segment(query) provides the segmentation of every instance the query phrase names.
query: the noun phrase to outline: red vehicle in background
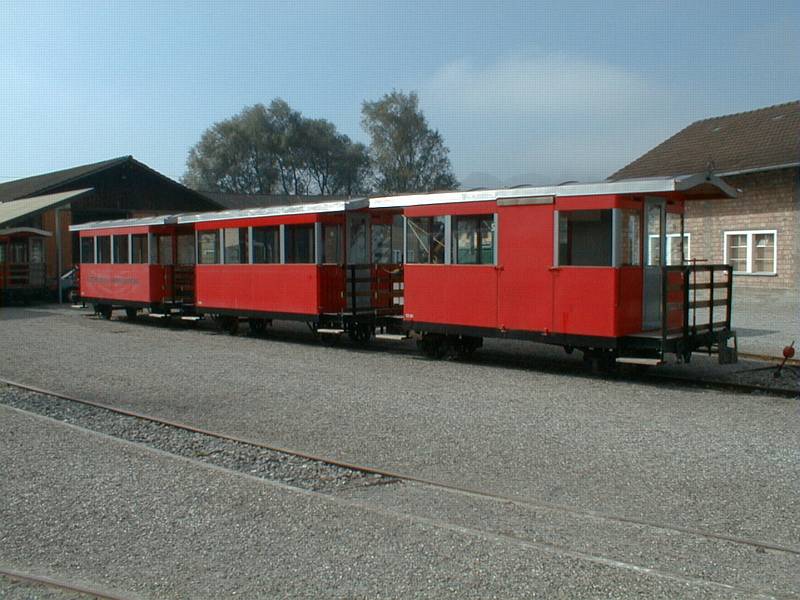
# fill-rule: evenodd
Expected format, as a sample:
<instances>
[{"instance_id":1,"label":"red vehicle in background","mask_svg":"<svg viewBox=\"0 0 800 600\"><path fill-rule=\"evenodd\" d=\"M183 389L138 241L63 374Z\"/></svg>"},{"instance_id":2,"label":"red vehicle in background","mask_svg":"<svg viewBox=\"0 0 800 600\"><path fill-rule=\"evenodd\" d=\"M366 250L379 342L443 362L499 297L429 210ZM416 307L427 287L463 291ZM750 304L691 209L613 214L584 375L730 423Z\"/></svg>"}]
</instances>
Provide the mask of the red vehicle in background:
<instances>
[{"instance_id":1,"label":"red vehicle in background","mask_svg":"<svg viewBox=\"0 0 800 600\"><path fill-rule=\"evenodd\" d=\"M50 232L30 227L0 228L0 305L16 302L28 303L32 298L42 298L47 292L46 267L44 245L45 238L52 236Z\"/></svg>"},{"instance_id":2,"label":"red vehicle in background","mask_svg":"<svg viewBox=\"0 0 800 600\"><path fill-rule=\"evenodd\" d=\"M167 316L174 313L192 315L194 307L194 288L195 238L193 227L179 225L175 216L154 217L96 222L71 226L69 230L79 232L80 244L79 282L81 300L93 305L96 312L105 318L110 318L114 309L123 308L129 318L135 318L140 309L146 309L156 316Z\"/></svg>"}]
</instances>

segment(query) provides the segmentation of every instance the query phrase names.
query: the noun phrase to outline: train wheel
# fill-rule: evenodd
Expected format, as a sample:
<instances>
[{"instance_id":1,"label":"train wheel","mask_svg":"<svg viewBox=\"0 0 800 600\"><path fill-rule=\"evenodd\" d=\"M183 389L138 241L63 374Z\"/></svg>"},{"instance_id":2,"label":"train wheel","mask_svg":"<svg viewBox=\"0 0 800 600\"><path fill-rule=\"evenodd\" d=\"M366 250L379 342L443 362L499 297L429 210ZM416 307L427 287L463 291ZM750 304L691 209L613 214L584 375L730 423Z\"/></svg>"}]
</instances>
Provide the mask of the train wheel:
<instances>
[{"instance_id":1,"label":"train wheel","mask_svg":"<svg viewBox=\"0 0 800 600\"><path fill-rule=\"evenodd\" d=\"M421 339L417 341L417 346L424 356L433 359L442 359L447 355L449 347L445 336L437 334L425 334Z\"/></svg>"},{"instance_id":2,"label":"train wheel","mask_svg":"<svg viewBox=\"0 0 800 600\"><path fill-rule=\"evenodd\" d=\"M252 318L248 321L250 332L255 335L262 335L265 333L268 323L266 319Z\"/></svg>"},{"instance_id":3,"label":"train wheel","mask_svg":"<svg viewBox=\"0 0 800 600\"><path fill-rule=\"evenodd\" d=\"M367 324L356 324L353 328L349 330L348 335L353 342L362 345L366 345L369 341L372 335L372 328Z\"/></svg>"},{"instance_id":4,"label":"train wheel","mask_svg":"<svg viewBox=\"0 0 800 600\"><path fill-rule=\"evenodd\" d=\"M482 346L482 338L478 337L464 336L460 336L453 342L453 346L457 359L469 359L478 348Z\"/></svg>"},{"instance_id":5,"label":"train wheel","mask_svg":"<svg viewBox=\"0 0 800 600\"><path fill-rule=\"evenodd\" d=\"M226 332L231 335L236 335L239 330L239 321L238 317L226 316L221 319L220 323L222 330Z\"/></svg>"},{"instance_id":6,"label":"train wheel","mask_svg":"<svg viewBox=\"0 0 800 600\"><path fill-rule=\"evenodd\" d=\"M100 304L95 306L95 311L102 319L106 320L110 320L112 316L112 309L111 305Z\"/></svg>"},{"instance_id":7,"label":"train wheel","mask_svg":"<svg viewBox=\"0 0 800 600\"><path fill-rule=\"evenodd\" d=\"M137 319L138 313L138 309L130 307L125 308L126 315L126 319L130 321L134 321Z\"/></svg>"}]
</instances>

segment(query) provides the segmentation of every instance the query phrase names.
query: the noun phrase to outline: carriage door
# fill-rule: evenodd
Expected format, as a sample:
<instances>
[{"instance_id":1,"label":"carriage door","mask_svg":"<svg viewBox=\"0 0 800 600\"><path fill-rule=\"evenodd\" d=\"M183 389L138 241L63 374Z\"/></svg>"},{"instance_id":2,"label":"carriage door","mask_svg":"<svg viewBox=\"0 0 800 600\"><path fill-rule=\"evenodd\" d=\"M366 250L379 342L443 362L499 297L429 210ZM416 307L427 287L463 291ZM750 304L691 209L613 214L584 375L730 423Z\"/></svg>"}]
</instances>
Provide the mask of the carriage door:
<instances>
[{"instance_id":1,"label":"carriage door","mask_svg":"<svg viewBox=\"0 0 800 600\"><path fill-rule=\"evenodd\" d=\"M661 319L663 286L662 281L664 260L665 238L665 199L647 198L645 202L645 225L644 229L647 234L644 241L643 308L643 331L661 328Z\"/></svg>"},{"instance_id":2,"label":"carriage door","mask_svg":"<svg viewBox=\"0 0 800 600\"><path fill-rule=\"evenodd\" d=\"M356 313L358 309L368 309L371 305L371 292L370 235L370 216L364 212L347 213L347 226L346 247L347 251L346 286L347 309Z\"/></svg>"}]
</instances>

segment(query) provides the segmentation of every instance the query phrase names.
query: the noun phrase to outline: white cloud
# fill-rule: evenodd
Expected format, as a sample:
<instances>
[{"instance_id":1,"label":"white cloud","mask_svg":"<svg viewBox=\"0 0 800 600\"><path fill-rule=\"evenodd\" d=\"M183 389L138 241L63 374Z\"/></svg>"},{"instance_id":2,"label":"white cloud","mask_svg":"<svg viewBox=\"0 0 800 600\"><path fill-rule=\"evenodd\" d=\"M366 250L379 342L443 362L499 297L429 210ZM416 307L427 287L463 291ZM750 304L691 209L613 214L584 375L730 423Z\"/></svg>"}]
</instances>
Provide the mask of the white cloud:
<instances>
[{"instance_id":1,"label":"white cloud","mask_svg":"<svg viewBox=\"0 0 800 600\"><path fill-rule=\"evenodd\" d=\"M537 173L554 178L603 178L688 123L691 106L685 95L673 91L669 83L601 61L560 55L508 56L492 64L480 65L467 61L458 61L444 66L425 82L420 92L423 107L432 125L440 130L451 150L451 156L458 175L464 176L474 171L488 172L506 178L522 173Z\"/></svg>"}]
</instances>

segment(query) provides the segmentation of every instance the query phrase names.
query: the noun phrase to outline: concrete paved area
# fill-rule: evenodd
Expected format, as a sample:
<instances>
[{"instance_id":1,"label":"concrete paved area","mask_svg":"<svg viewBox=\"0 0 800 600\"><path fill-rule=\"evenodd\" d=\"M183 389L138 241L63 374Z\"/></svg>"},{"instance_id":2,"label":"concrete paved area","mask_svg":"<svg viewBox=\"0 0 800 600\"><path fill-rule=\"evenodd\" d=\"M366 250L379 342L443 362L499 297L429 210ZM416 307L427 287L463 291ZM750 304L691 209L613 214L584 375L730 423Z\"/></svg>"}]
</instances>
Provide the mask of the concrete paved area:
<instances>
[{"instance_id":1,"label":"concrete paved area","mask_svg":"<svg viewBox=\"0 0 800 600\"><path fill-rule=\"evenodd\" d=\"M740 352L769 356L780 357L783 348L794 340L798 356L800 356L800 290L777 290L744 288L738 289L734 288L733 319L733 327L737 330Z\"/></svg>"},{"instance_id":2,"label":"concrete paved area","mask_svg":"<svg viewBox=\"0 0 800 600\"><path fill-rule=\"evenodd\" d=\"M130 598L267 598L290 597L339 598L402 598L415 597L494 598L551 597L564 598L759 598L762 584L786 591L785 556L750 553L739 562L757 569L760 562L777 580L762 576L756 586L712 582L724 572L712 569L710 581L679 572L673 573L606 559L586 553L551 550L536 542L537 532L491 532L491 528L479 527L462 506L453 519L440 510L435 518L425 517L426 507L410 507L407 496L403 507L351 498L336 498L293 489L172 456L1 406L3 434L0 438L0 488L0 564L7 567L113 591Z\"/></svg>"}]
</instances>

